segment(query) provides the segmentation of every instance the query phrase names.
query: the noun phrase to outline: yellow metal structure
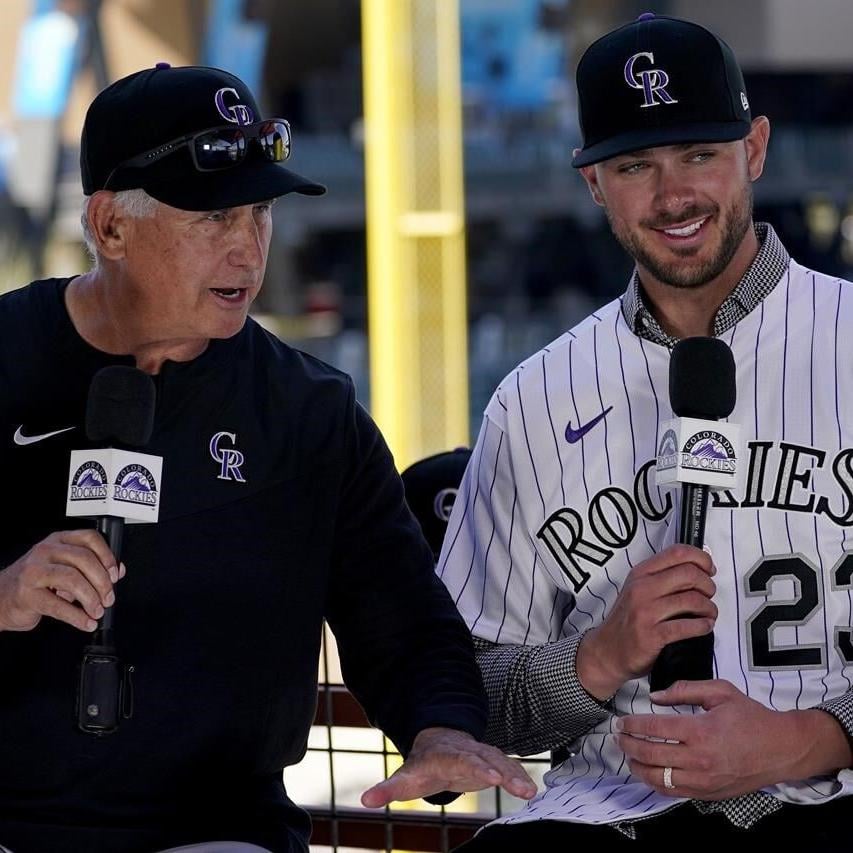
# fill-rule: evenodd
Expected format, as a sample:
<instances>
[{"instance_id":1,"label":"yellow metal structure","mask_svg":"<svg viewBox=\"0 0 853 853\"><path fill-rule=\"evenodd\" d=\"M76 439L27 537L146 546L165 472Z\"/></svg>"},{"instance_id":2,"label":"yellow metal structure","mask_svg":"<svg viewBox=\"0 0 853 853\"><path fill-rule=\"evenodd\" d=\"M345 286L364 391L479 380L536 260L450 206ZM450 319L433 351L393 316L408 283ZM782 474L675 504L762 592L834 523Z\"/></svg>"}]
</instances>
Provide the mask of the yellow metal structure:
<instances>
[{"instance_id":1,"label":"yellow metal structure","mask_svg":"<svg viewBox=\"0 0 853 853\"><path fill-rule=\"evenodd\" d=\"M469 443L465 246L458 0L362 0L362 42L363 46L371 409L391 448L400 470L425 455Z\"/></svg>"}]
</instances>

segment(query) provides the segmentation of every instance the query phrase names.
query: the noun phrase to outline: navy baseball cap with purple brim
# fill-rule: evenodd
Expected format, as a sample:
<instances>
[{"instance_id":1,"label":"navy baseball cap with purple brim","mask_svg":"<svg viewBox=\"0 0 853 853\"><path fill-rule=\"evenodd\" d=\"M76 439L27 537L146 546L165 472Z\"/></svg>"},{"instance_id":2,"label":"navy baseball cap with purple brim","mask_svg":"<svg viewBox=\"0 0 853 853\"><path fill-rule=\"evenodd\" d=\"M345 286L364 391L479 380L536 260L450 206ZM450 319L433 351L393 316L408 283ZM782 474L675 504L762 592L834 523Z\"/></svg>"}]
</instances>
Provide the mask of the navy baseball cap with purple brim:
<instances>
[{"instance_id":1,"label":"navy baseball cap with purple brim","mask_svg":"<svg viewBox=\"0 0 853 853\"><path fill-rule=\"evenodd\" d=\"M84 194L89 195L104 188L115 191L140 188L161 202L185 210L210 210L257 203L293 192L309 195L322 195L326 188L280 165L290 151L289 126L281 120L275 126L283 133L267 135L275 141L264 148L257 140L259 123L264 121L251 91L239 78L221 69L197 66L173 67L161 62L156 67L140 71L116 81L97 95L87 111L81 138L81 169ZM180 141L209 130L215 144L217 132L226 140L240 140L230 148L234 158L224 166L200 170L190 141ZM139 163L149 155L150 162Z\"/></svg>"},{"instance_id":2,"label":"navy baseball cap with purple brim","mask_svg":"<svg viewBox=\"0 0 853 853\"><path fill-rule=\"evenodd\" d=\"M686 143L727 142L742 139L750 132L751 114L741 70L730 47L707 29L688 21L646 13L636 20L607 34L593 43L582 56L576 72L579 118L584 144L573 160L574 168L591 165L618 155L653 147Z\"/></svg>"}]
</instances>

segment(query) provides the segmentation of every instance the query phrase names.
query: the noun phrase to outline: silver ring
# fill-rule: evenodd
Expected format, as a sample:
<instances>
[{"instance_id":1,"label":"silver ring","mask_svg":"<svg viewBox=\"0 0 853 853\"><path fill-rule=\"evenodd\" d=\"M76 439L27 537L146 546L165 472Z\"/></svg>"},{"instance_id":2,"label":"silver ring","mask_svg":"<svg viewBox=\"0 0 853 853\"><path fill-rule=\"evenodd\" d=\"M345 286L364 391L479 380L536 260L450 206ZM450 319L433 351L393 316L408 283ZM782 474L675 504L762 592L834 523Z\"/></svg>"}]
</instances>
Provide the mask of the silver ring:
<instances>
[{"instance_id":1,"label":"silver ring","mask_svg":"<svg viewBox=\"0 0 853 853\"><path fill-rule=\"evenodd\" d=\"M672 780L673 767L663 767L663 784L666 789L670 790L675 789L675 785Z\"/></svg>"}]
</instances>

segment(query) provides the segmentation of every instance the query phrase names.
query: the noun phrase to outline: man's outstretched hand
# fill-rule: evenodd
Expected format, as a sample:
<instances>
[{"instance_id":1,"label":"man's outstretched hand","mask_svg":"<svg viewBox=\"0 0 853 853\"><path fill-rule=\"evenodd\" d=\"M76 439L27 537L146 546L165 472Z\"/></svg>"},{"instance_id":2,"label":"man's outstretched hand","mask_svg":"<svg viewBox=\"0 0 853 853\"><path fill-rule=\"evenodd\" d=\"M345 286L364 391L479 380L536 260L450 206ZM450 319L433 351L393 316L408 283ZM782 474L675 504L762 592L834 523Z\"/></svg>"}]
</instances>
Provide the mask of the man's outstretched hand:
<instances>
[{"instance_id":1,"label":"man's outstretched hand","mask_svg":"<svg viewBox=\"0 0 853 853\"><path fill-rule=\"evenodd\" d=\"M413 800L443 791L463 792L480 790L497 785L516 797L529 799L537 793L535 784L518 761L505 755L495 747L481 743L465 732L444 728L430 728L420 732L415 739L411 751L402 766L390 777L365 791L361 798L362 805L371 808L382 807L393 801Z\"/></svg>"}]
</instances>

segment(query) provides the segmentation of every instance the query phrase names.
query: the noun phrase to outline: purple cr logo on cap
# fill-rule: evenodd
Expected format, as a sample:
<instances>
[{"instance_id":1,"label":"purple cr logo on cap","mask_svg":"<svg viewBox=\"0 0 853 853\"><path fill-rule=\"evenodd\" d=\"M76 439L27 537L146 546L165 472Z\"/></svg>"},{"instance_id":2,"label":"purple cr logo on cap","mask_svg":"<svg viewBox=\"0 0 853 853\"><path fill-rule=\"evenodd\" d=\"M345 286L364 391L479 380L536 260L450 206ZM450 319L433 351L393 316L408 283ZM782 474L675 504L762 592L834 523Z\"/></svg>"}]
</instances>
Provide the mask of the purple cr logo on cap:
<instances>
[{"instance_id":1,"label":"purple cr logo on cap","mask_svg":"<svg viewBox=\"0 0 853 853\"><path fill-rule=\"evenodd\" d=\"M245 126L252 123L255 118L251 107L241 103L230 104L226 103L226 95L233 95L233 99L239 101L240 97L236 89L232 87L220 88L215 94L214 101L217 110L222 117L229 122L238 124L240 126Z\"/></svg>"}]
</instances>

